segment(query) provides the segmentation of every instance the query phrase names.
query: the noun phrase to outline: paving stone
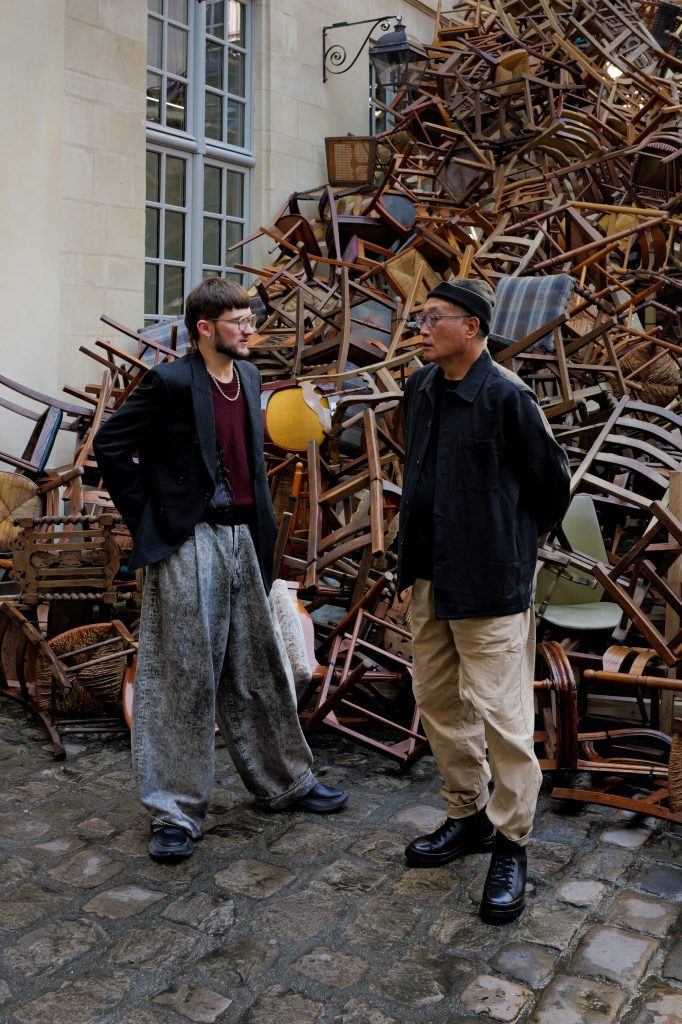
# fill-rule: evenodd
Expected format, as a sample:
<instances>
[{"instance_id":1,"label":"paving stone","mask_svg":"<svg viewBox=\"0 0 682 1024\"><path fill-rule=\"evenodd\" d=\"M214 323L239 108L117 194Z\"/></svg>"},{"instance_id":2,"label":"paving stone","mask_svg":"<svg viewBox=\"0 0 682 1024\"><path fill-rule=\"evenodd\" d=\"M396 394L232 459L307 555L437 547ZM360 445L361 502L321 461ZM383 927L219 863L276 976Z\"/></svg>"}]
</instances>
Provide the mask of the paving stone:
<instances>
[{"instance_id":1,"label":"paving stone","mask_svg":"<svg viewBox=\"0 0 682 1024\"><path fill-rule=\"evenodd\" d=\"M670 861L679 864L682 853L682 836L679 834L674 834L670 832L662 832L654 835L646 847L646 855L654 860L663 861Z\"/></svg>"},{"instance_id":2,"label":"paving stone","mask_svg":"<svg viewBox=\"0 0 682 1024\"><path fill-rule=\"evenodd\" d=\"M363 1003L356 999L352 999L345 1005L341 1014L333 1017L332 1024L400 1024L393 1017L389 1017L379 1009Z\"/></svg>"},{"instance_id":3,"label":"paving stone","mask_svg":"<svg viewBox=\"0 0 682 1024\"><path fill-rule=\"evenodd\" d=\"M254 1002L245 1019L246 1024L315 1024L323 1018L325 1011L324 1004L316 1001L291 990L286 990L278 986L271 986L262 993Z\"/></svg>"},{"instance_id":4,"label":"paving stone","mask_svg":"<svg viewBox=\"0 0 682 1024\"><path fill-rule=\"evenodd\" d=\"M531 986L535 990L542 989L550 979L557 959L547 951L530 944L518 943L511 943L500 950L490 961L491 966L500 973L509 975Z\"/></svg>"},{"instance_id":5,"label":"paving stone","mask_svg":"<svg viewBox=\"0 0 682 1024\"><path fill-rule=\"evenodd\" d=\"M183 983L172 986L164 992L154 997L153 1002L160 1005L170 1007L175 1012L189 1020L206 1024L211 1024L231 1005L232 1000L219 993L203 987L192 988Z\"/></svg>"},{"instance_id":6,"label":"paving stone","mask_svg":"<svg viewBox=\"0 0 682 1024\"><path fill-rule=\"evenodd\" d=\"M430 834L443 823L446 817L446 813L442 807L435 807L429 804L411 804L389 818L389 822L411 827L421 833Z\"/></svg>"},{"instance_id":7,"label":"paving stone","mask_svg":"<svg viewBox=\"0 0 682 1024\"><path fill-rule=\"evenodd\" d=\"M99 894L83 906L84 911L96 914L101 917L112 919L118 919L136 915L165 897L166 893L148 889L142 886L132 883L107 890Z\"/></svg>"},{"instance_id":8,"label":"paving stone","mask_svg":"<svg viewBox=\"0 0 682 1024\"><path fill-rule=\"evenodd\" d=\"M422 901L432 902L439 901L456 890L460 884L460 880L451 865L441 868L420 868L406 869L402 877L392 884L392 889L401 895L409 897L417 904Z\"/></svg>"},{"instance_id":9,"label":"paving stone","mask_svg":"<svg viewBox=\"0 0 682 1024\"><path fill-rule=\"evenodd\" d=\"M366 961L359 957L335 950L321 947L310 950L292 964L293 969L305 976L322 984L341 989L357 984L366 972L369 965Z\"/></svg>"},{"instance_id":10,"label":"paving stone","mask_svg":"<svg viewBox=\"0 0 682 1024\"><path fill-rule=\"evenodd\" d=\"M82 789L76 791L71 791L68 796L60 796L60 799L40 806L39 813L41 818L48 822L58 822L62 828L65 823L70 823L81 820L100 807L94 800L89 804Z\"/></svg>"},{"instance_id":11,"label":"paving stone","mask_svg":"<svg viewBox=\"0 0 682 1024\"><path fill-rule=\"evenodd\" d=\"M361 821L367 817L381 806L380 800L372 799L369 794L363 793L356 788L354 783L352 797L348 804L344 807L340 814L340 823L346 822Z\"/></svg>"},{"instance_id":12,"label":"paving stone","mask_svg":"<svg viewBox=\"0 0 682 1024\"><path fill-rule=\"evenodd\" d=\"M626 985L633 985L642 977L651 958L659 946L657 941L620 929L605 927L593 927L584 937L575 955L574 964L577 970L593 977L599 977Z\"/></svg>"},{"instance_id":13,"label":"paving stone","mask_svg":"<svg viewBox=\"0 0 682 1024\"><path fill-rule=\"evenodd\" d=\"M127 866L124 862L113 860L105 855L90 849L85 849L77 853L70 859L49 870L48 874L56 880L81 888L96 888L118 874Z\"/></svg>"},{"instance_id":14,"label":"paving stone","mask_svg":"<svg viewBox=\"0 0 682 1024\"><path fill-rule=\"evenodd\" d=\"M453 910L448 906L441 913L429 930L429 936L439 942L463 953L471 953L478 956L499 942L500 932L499 927L483 922L477 913L466 913Z\"/></svg>"},{"instance_id":15,"label":"paving stone","mask_svg":"<svg viewBox=\"0 0 682 1024\"><path fill-rule=\"evenodd\" d=\"M28 814L20 814L14 813L0 815L0 839L7 839L17 842L29 842L40 837L50 829L51 825L46 821L34 817ZM41 812L45 809L41 808Z\"/></svg>"},{"instance_id":16,"label":"paving stone","mask_svg":"<svg viewBox=\"0 0 682 1024\"><path fill-rule=\"evenodd\" d=\"M105 801L117 797L122 793L134 791L134 783L131 769L120 769L100 775L86 783L83 788L87 792L91 792L97 797L100 804Z\"/></svg>"},{"instance_id":17,"label":"paving stone","mask_svg":"<svg viewBox=\"0 0 682 1024\"><path fill-rule=\"evenodd\" d=\"M281 952L273 940L268 941L248 936L242 936L203 957L198 963L199 967L224 986L230 989L254 982L266 975L279 958Z\"/></svg>"},{"instance_id":18,"label":"paving stone","mask_svg":"<svg viewBox=\"0 0 682 1024\"><path fill-rule=\"evenodd\" d=\"M65 835L33 845L32 849L42 856L56 857L65 855L69 853L73 853L85 846L84 840L74 836L67 836Z\"/></svg>"},{"instance_id":19,"label":"paving stone","mask_svg":"<svg viewBox=\"0 0 682 1024\"><path fill-rule=\"evenodd\" d=\"M2 794L3 803L19 803L23 806L32 803L45 800L58 791L59 787L57 785L39 781L33 781L29 782L24 782L14 786L3 789Z\"/></svg>"},{"instance_id":20,"label":"paving stone","mask_svg":"<svg viewBox=\"0 0 682 1024\"><path fill-rule=\"evenodd\" d=\"M682 902L682 868L667 864L648 862L631 879L632 886L677 903Z\"/></svg>"},{"instance_id":21,"label":"paving stone","mask_svg":"<svg viewBox=\"0 0 682 1024\"><path fill-rule=\"evenodd\" d=\"M576 878L565 882L556 889L556 897L562 901L580 907L596 906L607 891L606 887L598 881L587 879Z\"/></svg>"},{"instance_id":22,"label":"paving stone","mask_svg":"<svg viewBox=\"0 0 682 1024\"><path fill-rule=\"evenodd\" d=\"M217 886L257 900L266 899L282 889L297 877L295 873L274 865L254 859L242 859L234 862L226 869L217 873L214 877Z\"/></svg>"},{"instance_id":23,"label":"paving stone","mask_svg":"<svg viewBox=\"0 0 682 1024\"><path fill-rule=\"evenodd\" d=\"M539 1004L529 1018L529 1024L589 1024L613 1024L627 997L622 990L596 981L562 975L556 975L542 995Z\"/></svg>"},{"instance_id":24,"label":"paving stone","mask_svg":"<svg viewBox=\"0 0 682 1024\"><path fill-rule=\"evenodd\" d=\"M148 845L150 836L149 823L145 820L136 823L133 827L124 830L113 836L107 844L107 848L129 856L148 856Z\"/></svg>"},{"instance_id":25,"label":"paving stone","mask_svg":"<svg viewBox=\"0 0 682 1024\"><path fill-rule=\"evenodd\" d=\"M0 916L0 930L22 928L35 924L44 917L55 913L70 902L70 896L46 889L34 883L26 883L4 895L2 902L2 912Z\"/></svg>"},{"instance_id":26,"label":"paving stone","mask_svg":"<svg viewBox=\"0 0 682 1024\"><path fill-rule=\"evenodd\" d=\"M590 875L616 883L622 881L623 877L634 862L635 858L634 854L627 850L611 846L600 845L596 850L592 851L577 862L576 869L582 874Z\"/></svg>"},{"instance_id":27,"label":"paving stone","mask_svg":"<svg viewBox=\"0 0 682 1024\"><path fill-rule=\"evenodd\" d=\"M183 896L164 910L162 917L177 923L189 926L199 931L216 936L222 936L232 927L235 917L234 901L218 896L214 896L198 891Z\"/></svg>"},{"instance_id":28,"label":"paving stone","mask_svg":"<svg viewBox=\"0 0 682 1024\"><path fill-rule=\"evenodd\" d=\"M3 861L0 867L0 887L4 888L17 882L23 881L35 872L35 865L24 857L18 856L12 856Z\"/></svg>"},{"instance_id":29,"label":"paving stone","mask_svg":"<svg viewBox=\"0 0 682 1024\"><path fill-rule=\"evenodd\" d=\"M494 1020L512 1022L533 997L532 991L525 987L488 974L480 974L461 992L460 999L463 1005L477 1014L485 1013Z\"/></svg>"},{"instance_id":30,"label":"paving stone","mask_svg":"<svg viewBox=\"0 0 682 1024\"><path fill-rule=\"evenodd\" d=\"M251 923L256 934L263 934L292 943L312 938L344 914L346 907L345 899L335 895L326 888L311 886L309 888L278 900L272 901L264 912L257 916Z\"/></svg>"},{"instance_id":31,"label":"paving stone","mask_svg":"<svg viewBox=\"0 0 682 1024\"><path fill-rule=\"evenodd\" d=\"M6 964L30 977L52 973L92 948L96 943L107 939L107 932L96 923L85 919L67 920L61 920L44 924L37 929L23 936L5 951L4 957Z\"/></svg>"},{"instance_id":32,"label":"paving stone","mask_svg":"<svg viewBox=\"0 0 682 1024\"><path fill-rule=\"evenodd\" d=\"M607 829L602 833L600 838L602 842L616 845L628 849L638 849L642 847L650 840L652 832L650 828L631 826L618 826Z\"/></svg>"},{"instance_id":33,"label":"paving stone","mask_svg":"<svg viewBox=\"0 0 682 1024\"><path fill-rule=\"evenodd\" d=\"M454 993L462 978L471 971L472 965L469 961L445 952L435 952L427 947L416 946L402 959L371 985L372 989L389 1000L408 1006L417 1007L430 1006L440 1002Z\"/></svg>"},{"instance_id":34,"label":"paving stone","mask_svg":"<svg viewBox=\"0 0 682 1024\"><path fill-rule=\"evenodd\" d=\"M323 869L318 875L320 885L326 886L335 891L342 892L348 895L363 895L373 890L385 880L386 875L364 866L358 866L355 862L344 860L337 860Z\"/></svg>"},{"instance_id":35,"label":"paving stone","mask_svg":"<svg viewBox=\"0 0 682 1024\"><path fill-rule=\"evenodd\" d=\"M577 933L585 925L585 912L580 910L571 908L564 909L537 904L527 910L521 919L518 929L518 937L542 944L561 951L565 950L571 943Z\"/></svg>"},{"instance_id":36,"label":"paving stone","mask_svg":"<svg viewBox=\"0 0 682 1024\"><path fill-rule=\"evenodd\" d=\"M383 948L401 940L418 926L422 914L420 908L401 901L378 897L369 900L361 905L355 917L345 929L344 934L349 941L357 945L365 945L375 949Z\"/></svg>"},{"instance_id":37,"label":"paving stone","mask_svg":"<svg viewBox=\"0 0 682 1024\"><path fill-rule=\"evenodd\" d=\"M339 845L346 834L336 829L319 823L306 821L295 825L280 836L267 844L270 852L282 856L295 857L297 861L313 860L333 849L338 849Z\"/></svg>"},{"instance_id":38,"label":"paving stone","mask_svg":"<svg viewBox=\"0 0 682 1024\"><path fill-rule=\"evenodd\" d=\"M146 880L164 887L168 885L185 888L199 875L206 871L206 865L203 848L199 847L191 858L177 862L165 863L154 861L147 855L137 867L137 873Z\"/></svg>"},{"instance_id":39,"label":"paving stone","mask_svg":"<svg viewBox=\"0 0 682 1024\"><path fill-rule=\"evenodd\" d=\"M567 842L573 845L584 843L588 836L591 828L591 822L583 817L561 816L555 814L542 820L533 828L533 840L542 840L552 842Z\"/></svg>"},{"instance_id":40,"label":"paving stone","mask_svg":"<svg viewBox=\"0 0 682 1024\"><path fill-rule=\"evenodd\" d=\"M10 988L8 984L2 979L0 979L0 1006L12 1000L12 993Z\"/></svg>"},{"instance_id":41,"label":"paving stone","mask_svg":"<svg viewBox=\"0 0 682 1024\"><path fill-rule=\"evenodd\" d=\"M162 1024L163 1021L167 1022L167 1017L162 1017L156 1014L143 1009L127 1009L124 1019L123 1017L120 1024Z\"/></svg>"},{"instance_id":42,"label":"paving stone","mask_svg":"<svg viewBox=\"0 0 682 1024\"><path fill-rule=\"evenodd\" d=\"M121 971L106 975L84 971L78 978L67 982L57 989L47 992L14 1012L14 1016L24 1024L89 1024L109 1015L124 998L130 986L129 980Z\"/></svg>"},{"instance_id":43,"label":"paving stone","mask_svg":"<svg viewBox=\"0 0 682 1024\"><path fill-rule=\"evenodd\" d=\"M528 845L528 875L530 879L546 879L556 881L561 872L570 862L574 855L574 849L567 844L531 840Z\"/></svg>"},{"instance_id":44,"label":"paving stone","mask_svg":"<svg viewBox=\"0 0 682 1024\"><path fill-rule=\"evenodd\" d=\"M227 852L245 844L250 843L264 831L264 825L251 817L247 818L240 818L235 815L229 816L229 820L222 821L205 830L205 840L212 851Z\"/></svg>"},{"instance_id":45,"label":"paving stone","mask_svg":"<svg viewBox=\"0 0 682 1024\"><path fill-rule=\"evenodd\" d=\"M670 978L682 982L682 939L679 939L668 954L662 973L666 978Z\"/></svg>"},{"instance_id":46,"label":"paving stone","mask_svg":"<svg viewBox=\"0 0 682 1024\"><path fill-rule=\"evenodd\" d=\"M111 834L115 831L115 827L111 822L101 818L93 817L78 823L78 829L91 835L106 836Z\"/></svg>"},{"instance_id":47,"label":"paving stone","mask_svg":"<svg viewBox=\"0 0 682 1024\"><path fill-rule=\"evenodd\" d=\"M672 929L679 915L679 908L665 902L653 899L631 891L624 891L619 895L607 915L609 923L618 924L635 931L646 932L656 936L663 937Z\"/></svg>"},{"instance_id":48,"label":"paving stone","mask_svg":"<svg viewBox=\"0 0 682 1024\"><path fill-rule=\"evenodd\" d=\"M682 1019L682 992L673 992L662 989L654 989L647 994L639 1013L633 1020L631 1024L679 1024Z\"/></svg>"},{"instance_id":49,"label":"paving stone","mask_svg":"<svg viewBox=\"0 0 682 1024\"><path fill-rule=\"evenodd\" d=\"M179 960L188 956L196 946L197 939L189 935L166 928L156 926L152 929L136 928L126 932L110 950L107 956L107 961L136 969L163 970L171 966Z\"/></svg>"},{"instance_id":50,"label":"paving stone","mask_svg":"<svg viewBox=\"0 0 682 1024\"><path fill-rule=\"evenodd\" d=\"M404 835L386 831L369 832L348 848L347 852L381 866L388 865L404 868L404 852L406 841Z\"/></svg>"}]
</instances>

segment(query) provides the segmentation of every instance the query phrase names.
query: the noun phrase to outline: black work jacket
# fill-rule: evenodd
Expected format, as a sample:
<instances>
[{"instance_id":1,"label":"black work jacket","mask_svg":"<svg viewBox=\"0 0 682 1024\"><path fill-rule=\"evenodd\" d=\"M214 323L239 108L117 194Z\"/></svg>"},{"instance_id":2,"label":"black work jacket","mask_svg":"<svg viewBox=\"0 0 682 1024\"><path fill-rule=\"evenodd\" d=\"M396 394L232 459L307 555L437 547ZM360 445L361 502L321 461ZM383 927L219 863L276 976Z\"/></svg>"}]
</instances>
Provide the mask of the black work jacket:
<instances>
[{"instance_id":1,"label":"black work jacket","mask_svg":"<svg viewBox=\"0 0 682 1024\"><path fill-rule=\"evenodd\" d=\"M179 548L208 510L219 483L217 443L210 380L202 355L197 351L148 371L120 409L107 420L95 436L94 450L105 485L135 540L130 568L156 563ZM251 529L266 591L271 588L275 542L277 530L265 470L263 451L264 445L260 398L260 375L256 367L241 359L236 363L247 410L249 429L247 447L254 488L255 521ZM134 461L133 454L138 452L139 462Z\"/></svg>"},{"instance_id":2,"label":"black work jacket","mask_svg":"<svg viewBox=\"0 0 682 1024\"><path fill-rule=\"evenodd\" d=\"M559 523L568 507L570 478L567 457L554 438L532 390L515 375L494 362L485 348L454 392L443 393L439 424L434 509L433 577L436 619L456 619L507 615L526 610L531 605L538 536ZM410 511L434 420L436 375L444 372L433 364L416 371L407 382L404 407L407 435L403 492L400 510L398 585L400 592L419 577L420 552L409 543Z\"/></svg>"}]
</instances>

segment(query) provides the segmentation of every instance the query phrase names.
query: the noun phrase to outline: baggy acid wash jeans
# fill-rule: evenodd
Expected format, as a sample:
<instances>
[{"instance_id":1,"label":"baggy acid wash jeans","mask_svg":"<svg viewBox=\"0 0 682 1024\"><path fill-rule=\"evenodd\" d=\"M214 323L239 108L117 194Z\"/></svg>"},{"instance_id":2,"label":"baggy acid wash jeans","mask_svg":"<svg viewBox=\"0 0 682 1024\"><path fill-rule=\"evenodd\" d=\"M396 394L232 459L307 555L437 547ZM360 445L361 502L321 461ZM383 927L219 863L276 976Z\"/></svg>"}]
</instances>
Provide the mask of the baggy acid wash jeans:
<instances>
[{"instance_id":1,"label":"baggy acid wash jeans","mask_svg":"<svg viewBox=\"0 0 682 1024\"><path fill-rule=\"evenodd\" d=\"M216 721L246 788L272 810L282 809L307 793L316 783L311 772L312 755L302 734L293 698L288 661L263 584L251 535L247 525L227 526L201 522L180 549L148 570L145 583L133 712L133 764L139 796L152 817L152 829L168 824L184 827L195 839L200 838L213 786Z\"/></svg>"}]
</instances>

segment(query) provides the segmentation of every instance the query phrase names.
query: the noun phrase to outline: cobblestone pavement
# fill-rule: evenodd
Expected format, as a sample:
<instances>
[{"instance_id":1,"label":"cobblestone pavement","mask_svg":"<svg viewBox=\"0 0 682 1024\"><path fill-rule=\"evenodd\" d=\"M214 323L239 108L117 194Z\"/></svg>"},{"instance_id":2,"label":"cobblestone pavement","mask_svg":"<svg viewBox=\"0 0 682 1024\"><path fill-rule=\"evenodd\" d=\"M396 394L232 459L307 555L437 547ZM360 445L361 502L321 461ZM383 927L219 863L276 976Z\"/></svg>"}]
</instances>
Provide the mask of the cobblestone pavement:
<instances>
[{"instance_id":1,"label":"cobblestone pavement","mask_svg":"<svg viewBox=\"0 0 682 1024\"><path fill-rule=\"evenodd\" d=\"M73 738L66 762L54 762L42 730L25 722L20 708L0 703L0 759L3 787L0 815L0 1019L7 1024L148 1024L202 1022L257 1024L458 1024L475 1019L536 1024L669 1024L682 1021L682 942L678 920L682 889L682 838L654 821L624 817L609 808L560 806L544 790L530 851L529 905L519 921L501 928L483 924L476 915L488 858L476 854L437 870L408 869L401 854L408 839L437 825L443 816L434 764L427 758L403 776L389 761L325 734L315 738L318 774L328 784L342 783L352 792L348 809L326 819L303 813L266 815L255 810L223 749L206 837L190 860L175 866L158 866L147 858L147 822L133 791L126 736Z\"/></svg>"}]
</instances>

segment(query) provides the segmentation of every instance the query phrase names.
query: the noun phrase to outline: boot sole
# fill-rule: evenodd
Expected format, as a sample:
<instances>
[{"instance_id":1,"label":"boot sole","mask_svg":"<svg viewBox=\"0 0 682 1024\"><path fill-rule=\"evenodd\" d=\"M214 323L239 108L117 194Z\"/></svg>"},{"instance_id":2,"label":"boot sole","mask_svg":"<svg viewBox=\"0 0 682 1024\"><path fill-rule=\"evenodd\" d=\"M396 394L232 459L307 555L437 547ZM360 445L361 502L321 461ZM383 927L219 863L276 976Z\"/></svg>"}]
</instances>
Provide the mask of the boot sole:
<instances>
[{"instance_id":1,"label":"boot sole","mask_svg":"<svg viewBox=\"0 0 682 1024\"><path fill-rule=\"evenodd\" d=\"M487 907L482 904L479 910L479 916L485 922L493 924L502 924L511 922L520 916L525 908L525 899L522 899L520 903L503 909L496 907Z\"/></svg>"},{"instance_id":2,"label":"boot sole","mask_svg":"<svg viewBox=\"0 0 682 1024\"><path fill-rule=\"evenodd\" d=\"M173 862L183 860L189 858L193 852L193 842L190 841L190 845L181 847L176 850L165 850L159 847L153 847L151 842L149 846L149 855L154 861L163 862Z\"/></svg>"},{"instance_id":3,"label":"boot sole","mask_svg":"<svg viewBox=\"0 0 682 1024\"><path fill-rule=\"evenodd\" d=\"M474 853L492 851L494 844L494 834L488 839L482 840L476 844L472 844L458 848L453 851L449 851L437 854L421 854L405 851L405 858L410 866L421 867L429 867L440 866L461 857Z\"/></svg>"}]
</instances>

